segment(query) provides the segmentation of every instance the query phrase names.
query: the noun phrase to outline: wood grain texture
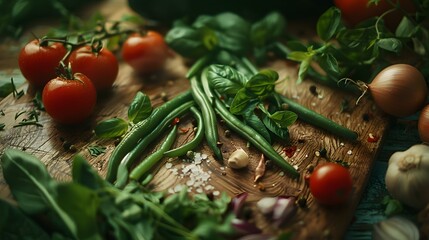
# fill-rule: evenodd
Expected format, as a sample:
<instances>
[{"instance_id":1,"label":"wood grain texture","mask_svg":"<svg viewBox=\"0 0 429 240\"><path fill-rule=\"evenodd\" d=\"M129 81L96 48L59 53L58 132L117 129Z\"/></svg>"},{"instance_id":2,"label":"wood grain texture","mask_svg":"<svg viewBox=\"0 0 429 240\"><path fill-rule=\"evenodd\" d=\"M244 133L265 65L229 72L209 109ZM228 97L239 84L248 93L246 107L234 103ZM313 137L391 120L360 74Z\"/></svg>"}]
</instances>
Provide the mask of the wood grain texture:
<instances>
[{"instance_id":1,"label":"wood grain texture","mask_svg":"<svg viewBox=\"0 0 429 240\"><path fill-rule=\"evenodd\" d=\"M209 158L195 165L210 176L200 187L194 187L190 191L219 192L225 191L231 196L244 192L249 192L248 205L255 210L254 203L262 197L284 195L300 197L308 197L308 207L299 209L297 215L280 229L272 227L269 221L255 211L254 221L267 232L294 231L296 239L342 239L349 225L367 183L374 161L385 138L385 132L389 124L389 118L379 111L369 98L363 98L358 106L353 106L357 96L352 95L320 85L309 80L299 85L294 84L297 72L296 65L282 60L276 60L268 63L266 67L278 71L280 76L278 91L299 103L359 133L359 139L353 142L344 140L322 130L315 128L310 124L299 121L290 128L291 142L282 144L276 143L275 149L302 174L296 181L290 178L275 166L270 165L262 179L257 184L253 181L256 167L261 155L256 149L234 133L229 137L224 134L227 129L221 121L218 122L222 152L226 160L233 151L240 147L246 149L250 157L250 164L247 169L234 170L214 159L205 142L195 151L207 154ZM99 97L95 114L87 123L73 128L62 126L52 121L46 113L41 113L40 120L43 127L32 126L14 127L22 117L15 119L15 113L33 109L31 101L35 92L26 85L21 88L27 92L20 100L10 95L0 102L0 108L5 115L0 117L0 121L6 124L5 130L0 132L0 153L9 148L22 149L40 158L47 167L52 176L60 180L70 180L71 157L76 153L63 149L64 142L73 144L84 157L104 176L107 168L107 160L115 146L115 140L101 140L96 138L92 131L97 122L113 117L120 117L126 119L128 106L137 91L142 91L150 96L152 102L156 107L163 103L163 94L170 98L189 88L188 80L184 78L187 68L183 59L174 55L168 62L164 70L152 76L140 76L135 74L130 67L122 62L116 83L111 91ZM353 196L348 203L341 207L329 208L320 205L312 199L305 181L306 168L330 160L339 160L349 163L354 183ZM154 179L152 183L155 191L172 191L179 186L187 186L190 176L181 172L190 162L179 159L165 159L153 169ZM88 153L88 147L94 145L106 146L105 154L93 157ZM0 172L0 197L11 198L10 193ZM287 157L282 149L288 146L296 146L297 150L292 157ZM0 61L2 70L17 68L14 64L2 64L8 61L2 56ZM350 103L351 111L341 113L341 104L345 99ZM192 137L193 130L181 135L177 143L186 141ZM367 140L369 133L380 137L379 142L371 143ZM192 127L192 119L187 118L181 123L184 128ZM322 149L327 149L327 157L316 156L316 152ZM314 96L309 89L315 86L319 94ZM153 150L156 146L152 146L146 154Z\"/></svg>"}]
</instances>

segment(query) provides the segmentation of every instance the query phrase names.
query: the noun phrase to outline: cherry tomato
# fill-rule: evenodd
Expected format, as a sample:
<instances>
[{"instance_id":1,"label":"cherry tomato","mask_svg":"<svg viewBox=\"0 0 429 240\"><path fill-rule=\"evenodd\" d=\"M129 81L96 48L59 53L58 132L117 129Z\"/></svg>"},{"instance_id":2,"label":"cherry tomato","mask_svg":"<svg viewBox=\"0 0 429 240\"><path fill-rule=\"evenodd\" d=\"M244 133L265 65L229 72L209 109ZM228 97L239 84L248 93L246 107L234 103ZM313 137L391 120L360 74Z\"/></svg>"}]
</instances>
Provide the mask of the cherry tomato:
<instances>
[{"instance_id":1,"label":"cherry tomato","mask_svg":"<svg viewBox=\"0 0 429 240\"><path fill-rule=\"evenodd\" d=\"M61 60L66 55L67 51L66 47L61 43L50 43L44 42L39 39L34 39L25 45L21 50L19 55L18 60L19 67L24 77L26 78L30 85L40 89L50 80L57 76L56 68L58 67Z\"/></svg>"},{"instance_id":2,"label":"cherry tomato","mask_svg":"<svg viewBox=\"0 0 429 240\"><path fill-rule=\"evenodd\" d=\"M136 71L140 73L145 74L152 73L161 69L164 65L168 56L168 47L164 40L163 36L157 32L153 31L149 31L144 35L138 33L130 35L123 44L122 49L122 56L123 60L127 63Z\"/></svg>"},{"instance_id":3,"label":"cherry tomato","mask_svg":"<svg viewBox=\"0 0 429 240\"><path fill-rule=\"evenodd\" d=\"M352 179L348 169L338 164L334 163L325 163L315 168L311 174L309 179L309 183L310 191L315 199L322 204L329 205L337 205L345 203L350 197L352 192Z\"/></svg>"},{"instance_id":4,"label":"cherry tomato","mask_svg":"<svg viewBox=\"0 0 429 240\"><path fill-rule=\"evenodd\" d=\"M69 60L70 65L73 72L77 73L79 72L85 74L93 83L97 91L104 91L110 89L117 78L119 67L118 61L112 52L106 48L102 48L99 50L93 50L91 46L88 45L81 47L71 53Z\"/></svg>"},{"instance_id":5,"label":"cherry tomato","mask_svg":"<svg viewBox=\"0 0 429 240\"><path fill-rule=\"evenodd\" d=\"M368 0L334 0L334 5L341 10L344 21L350 25L354 26L361 22L370 18L382 15L385 12L395 7L388 3L390 2L385 0L381 0L377 5L372 4L368 6ZM400 11L396 10L387 14L384 19L386 23L386 26L392 30L396 29L396 27L402 19L403 15ZM415 6L411 0L394 0L393 3L399 2L402 9L409 13L414 13L416 10Z\"/></svg>"},{"instance_id":6,"label":"cherry tomato","mask_svg":"<svg viewBox=\"0 0 429 240\"><path fill-rule=\"evenodd\" d=\"M50 80L45 86L42 93L42 99L46 112L56 121L63 124L77 124L82 122L90 116L95 108L97 95L94 85L88 77L81 73L75 73L72 80L61 76Z\"/></svg>"}]
</instances>

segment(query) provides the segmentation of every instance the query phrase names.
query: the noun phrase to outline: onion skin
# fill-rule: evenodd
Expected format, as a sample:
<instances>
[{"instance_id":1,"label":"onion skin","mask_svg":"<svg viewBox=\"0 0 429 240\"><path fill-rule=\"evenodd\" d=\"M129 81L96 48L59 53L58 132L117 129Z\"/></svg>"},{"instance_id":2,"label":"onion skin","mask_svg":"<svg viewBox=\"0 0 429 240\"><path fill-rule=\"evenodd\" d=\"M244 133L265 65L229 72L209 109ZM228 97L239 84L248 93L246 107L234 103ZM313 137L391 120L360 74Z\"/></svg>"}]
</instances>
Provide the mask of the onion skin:
<instances>
[{"instance_id":1,"label":"onion skin","mask_svg":"<svg viewBox=\"0 0 429 240\"><path fill-rule=\"evenodd\" d=\"M371 83L367 85L373 99L379 108L386 113L396 117L405 117L414 114L422 108L426 101L428 90L425 79L418 69L408 64L393 64L384 69L375 77Z\"/></svg>"},{"instance_id":2,"label":"onion skin","mask_svg":"<svg viewBox=\"0 0 429 240\"><path fill-rule=\"evenodd\" d=\"M425 107L424 107L420 114L418 121L418 131L420 138L424 143L429 144L429 104Z\"/></svg>"}]
</instances>

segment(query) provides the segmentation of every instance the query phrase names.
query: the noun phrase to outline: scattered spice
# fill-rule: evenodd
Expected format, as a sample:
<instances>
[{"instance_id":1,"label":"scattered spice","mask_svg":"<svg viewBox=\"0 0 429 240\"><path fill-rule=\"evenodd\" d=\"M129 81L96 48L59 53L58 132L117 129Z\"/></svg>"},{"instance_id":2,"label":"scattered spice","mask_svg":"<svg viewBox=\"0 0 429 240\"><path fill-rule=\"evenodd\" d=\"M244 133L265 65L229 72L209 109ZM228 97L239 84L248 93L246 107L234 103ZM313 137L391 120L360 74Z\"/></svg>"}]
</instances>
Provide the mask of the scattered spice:
<instances>
[{"instance_id":1,"label":"scattered spice","mask_svg":"<svg viewBox=\"0 0 429 240\"><path fill-rule=\"evenodd\" d=\"M261 157L257 166L255 170L255 176L254 181L255 183L261 179L264 176L266 168L265 169L266 164L264 154L261 154Z\"/></svg>"},{"instance_id":2,"label":"scattered spice","mask_svg":"<svg viewBox=\"0 0 429 240\"><path fill-rule=\"evenodd\" d=\"M88 146L88 150L91 156L97 157L98 156L106 152L106 147L95 145L91 145L93 146Z\"/></svg>"},{"instance_id":3,"label":"scattered spice","mask_svg":"<svg viewBox=\"0 0 429 240\"><path fill-rule=\"evenodd\" d=\"M227 136L227 138L231 137L231 131L229 130L225 130L224 134L226 138Z\"/></svg>"},{"instance_id":4,"label":"scattered spice","mask_svg":"<svg viewBox=\"0 0 429 240\"><path fill-rule=\"evenodd\" d=\"M4 130L5 126L5 124L4 123L0 123L0 131L3 130Z\"/></svg>"},{"instance_id":5,"label":"scattered spice","mask_svg":"<svg viewBox=\"0 0 429 240\"><path fill-rule=\"evenodd\" d=\"M350 107L349 102L347 99L343 99L340 104L340 113L350 112L348 111L350 111Z\"/></svg>"},{"instance_id":6,"label":"scattered spice","mask_svg":"<svg viewBox=\"0 0 429 240\"><path fill-rule=\"evenodd\" d=\"M309 88L310 93L315 96L318 96L319 94L317 90L317 87L315 85L311 85Z\"/></svg>"},{"instance_id":7,"label":"scattered spice","mask_svg":"<svg viewBox=\"0 0 429 240\"><path fill-rule=\"evenodd\" d=\"M259 191L265 191L266 190L265 185L261 183L257 183L257 187Z\"/></svg>"},{"instance_id":8,"label":"scattered spice","mask_svg":"<svg viewBox=\"0 0 429 240\"><path fill-rule=\"evenodd\" d=\"M372 117L370 113L366 113L362 115L362 117L363 121L367 122L371 120Z\"/></svg>"},{"instance_id":9,"label":"scattered spice","mask_svg":"<svg viewBox=\"0 0 429 240\"><path fill-rule=\"evenodd\" d=\"M371 133L369 133L368 136L367 141L371 143L375 143L379 141L379 136L375 135Z\"/></svg>"},{"instance_id":10,"label":"scattered spice","mask_svg":"<svg viewBox=\"0 0 429 240\"><path fill-rule=\"evenodd\" d=\"M189 126L188 128L179 128L180 132L184 133L188 133L190 130Z\"/></svg>"},{"instance_id":11,"label":"scattered spice","mask_svg":"<svg viewBox=\"0 0 429 240\"><path fill-rule=\"evenodd\" d=\"M307 206L307 198L305 197L300 197L297 201L298 206L301 208L306 208Z\"/></svg>"},{"instance_id":12,"label":"scattered spice","mask_svg":"<svg viewBox=\"0 0 429 240\"><path fill-rule=\"evenodd\" d=\"M297 149L297 146L291 145L293 146L288 146L283 148L283 150L286 156L290 158L293 157L293 156L295 153Z\"/></svg>"},{"instance_id":13,"label":"scattered spice","mask_svg":"<svg viewBox=\"0 0 429 240\"><path fill-rule=\"evenodd\" d=\"M180 118L177 117L173 119L172 124L173 126L177 125L180 121Z\"/></svg>"}]
</instances>

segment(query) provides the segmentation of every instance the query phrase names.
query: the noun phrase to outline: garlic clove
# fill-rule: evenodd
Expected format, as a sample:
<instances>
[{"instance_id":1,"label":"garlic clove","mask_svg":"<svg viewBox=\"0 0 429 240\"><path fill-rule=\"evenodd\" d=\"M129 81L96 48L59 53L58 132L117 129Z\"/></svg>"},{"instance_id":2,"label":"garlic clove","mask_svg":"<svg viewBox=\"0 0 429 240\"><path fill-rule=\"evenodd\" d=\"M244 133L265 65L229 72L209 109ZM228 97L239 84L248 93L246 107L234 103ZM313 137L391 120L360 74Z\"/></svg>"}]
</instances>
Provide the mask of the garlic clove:
<instances>
[{"instance_id":1,"label":"garlic clove","mask_svg":"<svg viewBox=\"0 0 429 240\"><path fill-rule=\"evenodd\" d=\"M374 225L373 234L373 239L376 240L419 240L420 236L419 231L417 227L414 223L407 219L399 216L395 216L382 221Z\"/></svg>"},{"instance_id":2,"label":"garlic clove","mask_svg":"<svg viewBox=\"0 0 429 240\"><path fill-rule=\"evenodd\" d=\"M231 154L228 160L228 165L232 168L236 169L240 169L248 166L249 162L249 157L247 153L241 148L240 148L231 153Z\"/></svg>"}]
</instances>

